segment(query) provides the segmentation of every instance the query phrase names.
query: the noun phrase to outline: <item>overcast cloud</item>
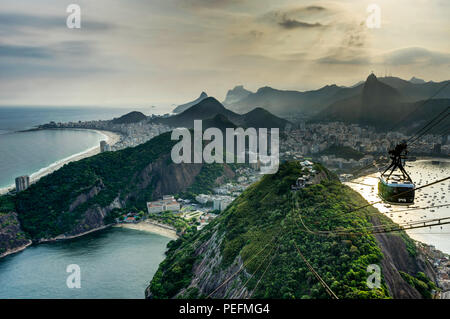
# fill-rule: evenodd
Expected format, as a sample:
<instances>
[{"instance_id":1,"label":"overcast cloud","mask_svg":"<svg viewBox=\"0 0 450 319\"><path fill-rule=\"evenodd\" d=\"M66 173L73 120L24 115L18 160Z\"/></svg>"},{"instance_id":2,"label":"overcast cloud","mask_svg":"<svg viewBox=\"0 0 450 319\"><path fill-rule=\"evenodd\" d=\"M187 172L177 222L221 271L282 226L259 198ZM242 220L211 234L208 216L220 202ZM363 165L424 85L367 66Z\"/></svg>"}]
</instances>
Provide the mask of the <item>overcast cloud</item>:
<instances>
[{"instance_id":1,"label":"overcast cloud","mask_svg":"<svg viewBox=\"0 0 450 319\"><path fill-rule=\"evenodd\" d=\"M263 86L301 90L316 89L328 84L351 85L365 78L372 71L381 76L387 73L408 79L413 76L435 81L448 80L450 72L450 2L443 0L380 0L382 25L380 29L368 29L365 23L367 6L375 1L355 0L329 1L275 0L95 0L74 0L82 9L82 28L78 30L66 28L66 4L56 0L2 0L0 11L0 105L99 105L138 106L179 104L191 100L203 91L222 100L228 89L240 84L253 91Z\"/></svg>"}]
</instances>

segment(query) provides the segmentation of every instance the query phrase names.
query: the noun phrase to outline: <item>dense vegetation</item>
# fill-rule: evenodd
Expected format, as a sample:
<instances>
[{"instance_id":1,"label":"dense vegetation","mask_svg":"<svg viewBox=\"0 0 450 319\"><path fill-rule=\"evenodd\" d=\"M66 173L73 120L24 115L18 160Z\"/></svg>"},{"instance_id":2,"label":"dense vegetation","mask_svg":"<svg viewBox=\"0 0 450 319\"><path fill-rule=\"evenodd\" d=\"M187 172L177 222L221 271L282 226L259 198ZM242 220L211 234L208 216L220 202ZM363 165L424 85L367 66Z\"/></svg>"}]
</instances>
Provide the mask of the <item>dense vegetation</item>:
<instances>
[{"instance_id":1,"label":"dense vegetation","mask_svg":"<svg viewBox=\"0 0 450 319\"><path fill-rule=\"evenodd\" d=\"M13 197L8 195L3 195L5 196L0 196L0 214L5 213L13 212L15 209L15 205Z\"/></svg>"},{"instance_id":2,"label":"dense vegetation","mask_svg":"<svg viewBox=\"0 0 450 319\"><path fill-rule=\"evenodd\" d=\"M404 272L400 272L401 275L405 281L418 290L422 297L426 299L432 299L432 296L431 291L437 289L436 285L422 272L418 272L416 276L412 276Z\"/></svg>"},{"instance_id":3,"label":"dense vegetation","mask_svg":"<svg viewBox=\"0 0 450 319\"><path fill-rule=\"evenodd\" d=\"M253 298L328 298L327 294L308 269L295 248L294 242L312 265L340 298L388 298L389 294L384 281L379 289L369 289L366 282L368 276L367 269L368 264L379 264L383 256L372 234L363 229L373 225L368 221L371 214L381 215L372 206L346 215L351 208L363 206L366 202L360 195L341 183L328 171L316 163L316 168L328 177L319 184L313 185L295 193L287 191L291 185L302 172L302 168L294 161L281 165L278 174L265 176L261 181L253 185L234 201L222 215L201 231L194 234L189 238L181 238L171 244L166 259L160 266L151 283L150 287L153 298L171 298L188 286L192 279L192 267L197 260L202 260L205 256L195 255L196 249L210 238L216 231L224 236L220 249L222 256L220 267L226 270L240 255L248 274L256 273L247 284L247 289L253 292ZM307 232L302 221L311 229L350 232L357 232L360 234L340 235L333 234L321 236ZM196 288L191 288L180 297L202 297ZM265 267L258 267L262 264L266 266L273 255L273 260L256 288L257 282L261 277ZM242 282L246 282L247 278L241 272ZM295 201L299 209L293 209ZM384 224L391 221L383 219ZM407 235L399 234L402 238Z\"/></svg>"},{"instance_id":4,"label":"dense vegetation","mask_svg":"<svg viewBox=\"0 0 450 319\"><path fill-rule=\"evenodd\" d=\"M319 155L333 155L338 158L350 159L359 160L364 157L364 154L350 147L346 146L341 146L333 145L318 154Z\"/></svg>"},{"instance_id":5,"label":"dense vegetation","mask_svg":"<svg viewBox=\"0 0 450 319\"><path fill-rule=\"evenodd\" d=\"M126 124L135 123L146 120L148 118L142 113L137 111L133 111L133 112L128 113L118 118L113 119L112 122L114 124Z\"/></svg>"},{"instance_id":6,"label":"dense vegetation","mask_svg":"<svg viewBox=\"0 0 450 319\"><path fill-rule=\"evenodd\" d=\"M191 186L187 188L188 189L179 196L190 199L194 199L196 195L201 194L211 194L217 178L223 175L224 171L224 166L216 163L210 164L204 164L200 172L196 177L194 182Z\"/></svg>"},{"instance_id":7,"label":"dense vegetation","mask_svg":"<svg viewBox=\"0 0 450 319\"><path fill-rule=\"evenodd\" d=\"M128 199L130 206L145 209L145 201L151 199L152 191L151 185L145 189L137 191L138 174L151 162L155 160L162 154L168 154L174 144L170 139L170 132L157 137L146 143L135 147L116 152L107 152L75 162L70 163L53 173L42 178L38 183L34 184L28 189L18 194L15 199L16 206L23 229L34 238L52 237L70 231L82 217L87 208L96 205L104 207L110 204L118 195L122 196L132 193L136 195ZM79 195L87 193L95 187L99 190L98 194L74 209L70 210L70 205Z\"/></svg>"}]
</instances>

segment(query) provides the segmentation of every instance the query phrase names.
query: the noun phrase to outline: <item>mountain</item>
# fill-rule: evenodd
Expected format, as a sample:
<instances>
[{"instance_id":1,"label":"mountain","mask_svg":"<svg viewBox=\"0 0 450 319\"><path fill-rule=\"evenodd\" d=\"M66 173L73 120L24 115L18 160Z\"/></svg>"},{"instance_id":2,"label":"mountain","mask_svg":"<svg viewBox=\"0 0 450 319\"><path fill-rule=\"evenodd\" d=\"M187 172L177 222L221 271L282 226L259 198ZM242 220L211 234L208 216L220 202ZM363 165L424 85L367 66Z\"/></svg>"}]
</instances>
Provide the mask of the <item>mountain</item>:
<instances>
[{"instance_id":1,"label":"mountain","mask_svg":"<svg viewBox=\"0 0 450 319\"><path fill-rule=\"evenodd\" d=\"M450 98L450 85L447 85L450 81L436 82L421 82L416 80L412 81L407 81L400 78L394 77L381 77L383 78L378 78L378 80L396 89L402 95L405 102L416 102L420 100L425 100L431 97L436 98Z\"/></svg>"},{"instance_id":2,"label":"mountain","mask_svg":"<svg viewBox=\"0 0 450 319\"><path fill-rule=\"evenodd\" d=\"M58 170L42 178L34 184L8 201L10 208L5 213L16 212L24 233L35 242L56 238L61 239L68 238L101 228L114 222L120 213L119 208L134 208L145 211L147 201L156 200L167 194L175 194L187 191L192 193L196 190L201 191L214 187L217 178L230 171L227 164L174 164L171 160L171 150L176 141L172 141L170 131L154 138L148 142L135 147L113 152L102 153L79 161L69 163ZM0 242L0 249L4 248L4 243Z\"/></svg>"},{"instance_id":3,"label":"mountain","mask_svg":"<svg viewBox=\"0 0 450 319\"><path fill-rule=\"evenodd\" d=\"M213 118L207 119L202 122L202 127L204 131L208 128L217 128L221 130L222 131L226 131L226 128L234 128L238 127L225 116L226 115L220 114L216 114Z\"/></svg>"},{"instance_id":4,"label":"mountain","mask_svg":"<svg viewBox=\"0 0 450 319\"><path fill-rule=\"evenodd\" d=\"M427 82L422 79L418 78L417 78L413 76L409 81L410 82L414 84L422 84Z\"/></svg>"},{"instance_id":5,"label":"mountain","mask_svg":"<svg viewBox=\"0 0 450 319\"><path fill-rule=\"evenodd\" d=\"M245 98L253 92L247 90L241 85L232 89L227 92L226 98L223 102L224 105L227 106L235 103Z\"/></svg>"},{"instance_id":6,"label":"mountain","mask_svg":"<svg viewBox=\"0 0 450 319\"><path fill-rule=\"evenodd\" d=\"M257 107L261 107L278 116L286 118L294 117L313 117L321 112L332 104L345 99L349 99L361 94L366 81L361 81L350 87L345 87L334 85L328 85L316 90L302 92L293 90L289 91L279 90L269 87L263 87L253 93L244 89L241 85L228 92L227 97L224 103L230 110L242 114L248 112ZM395 77L390 76L378 78L379 82L386 84L396 90L401 96L403 102L416 102L421 100L425 100L432 96L439 90L435 98L450 98L450 86L444 87L448 81L438 82L425 82L413 77L410 81L408 81Z\"/></svg>"},{"instance_id":7,"label":"mountain","mask_svg":"<svg viewBox=\"0 0 450 319\"><path fill-rule=\"evenodd\" d=\"M446 106L450 105L450 99L435 99L428 101L417 101L413 103L409 102L410 99L400 92L406 92L411 88L406 86L400 86L405 82L409 82L396 78L379 80L375 75L370 74L363 86L361 93L352 97L334 102L320 113L313 117L313 121L341 121L347 123L354 123L364 125L371 125L381 129L390 129L402 127L406 127L430 119L443 110ZM396 83L397 89L384 82Z\"/></svg>"},{"instance_id":8,"label":"mountain","mask_svg":"<svg viewBox=\"0 0 450 319\"><path fill-rule=\"evenodd\" d=\"M203 100L207 98L209 96L204 92L202 92L198 98L192 101L182 105L177 106L172 112L175 113L181 113L188 109L189 108L199 103Z\"/></svg>"},{"instance_id":9,"label":"mountain","mask_svg":"<svg viewBox=\"0 0 450 319\"><path fill-rule=\"evenodd\" d=\"M261 127L274 128L284 128L288 122L287 120L281 118L274 115L268 111L260 107L257 107L251 111L241 116L241 120L237 122L246 127L253 127L257 128Z\"/></svg>"},{"instance_id":10,"label":"mountain","mask_svg":"<svg viewBox=\"0 0 450 319\"><path fill-rule=\"evenodd\" d=\"M225 117L227 121L234 125L229 127L243 126L244 127L267 128L273 128L277 127L283 129L289 122L276 116L261 108L257 108L245 114L241 115L229 110L213 97L208 97L180 114L175 115L167 118L158 118L153 121L164 124L174 128L177 127L183 127L192 128L193 126L194 120L207 120L212 119L218 115Z\"/></svg>"},{"instance_id":11,"label":"mountain","mask_svg":"<svg viewBox=\"0 0 450 319\"><path fill-rule=\"evenodd\" d=\"M304 92L279 90L268 87L259 88L257 92L249 94L248 96L236 102L227 105L229 109L242 114L248 112L257 107L261 107L274 114L281 117L288 117L292 115L299 115L309 116L319 112L332 102L340 99L355 95L360 91L360 87L347 88L330 85L317 90Z\"/></svg>"},{"instance_id":12,"label":"mountain","mask_svg":"<svg viewBox=\"0 0 450 319\"><path fill-rule=\"evenodd\" d=\"M126 114L118 118L113 119L112 122L114 124L128 124L135 123L146 120L148 118L142 113L137 111L133 111L131 112Z\"/></svg>"},{"instance_id":13,"label":"mountain","mask_svg":"<svg viewBox=\"0 0 450 319\"><path fill-rule=\"evenodd\" d=\"M357 207L368 204L359 194L339 182L336 176L317 163L313 166L317 173L313 180L314 184L294 193L289 188L301 174L306 173L297 162L287 162L282 164L277 174L264 176L261 180L247 189L223 212L204 228L188 238L181 238L169 244L165 259L160 265L146 291L146 298L204 298L208 296L215 298L287 298L329 298L325 291L312 274L298 252L297 247L323 279L339 298L429 298L434 287L435 274L430 264L406 233L402 232L375 235L365 231L369 226L394 225L391 221L371 206L349 213L345 213ZM370 289L366 283L368 276L367 267L374 264L380 266L382 275L379 289ZM316 230L342 232L343 234L315 234ZM345 233L357 231L355 235Z\"/></svg>"}]
</instances>

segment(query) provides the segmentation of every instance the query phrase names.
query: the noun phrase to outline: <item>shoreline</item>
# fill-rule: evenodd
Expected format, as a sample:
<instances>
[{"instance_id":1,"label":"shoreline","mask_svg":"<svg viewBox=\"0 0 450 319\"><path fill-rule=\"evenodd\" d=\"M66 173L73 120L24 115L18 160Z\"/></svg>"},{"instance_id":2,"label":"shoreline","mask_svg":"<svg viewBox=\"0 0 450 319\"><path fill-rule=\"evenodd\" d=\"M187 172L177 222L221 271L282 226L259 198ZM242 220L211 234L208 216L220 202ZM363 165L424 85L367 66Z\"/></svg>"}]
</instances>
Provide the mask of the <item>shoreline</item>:
<instances>
[{"instance_id":1,"label":"shoreline","mask_svg":"<svg viewBox=\"0 0 450 319\"><path fill-rule=\"evenodd\" d=\"M42 239L38 241L34 242L30 240L27 244L21 246L5 252L2 254L0 254L0 259L10 255L18 253L25 250L28 246L69 240L79 238L89 234L93 233L110 228L122 228L135 230L147 232L159 235L168 238L172 240L176 240L180 237L176 234L176 230L170 226L148 221L143 221L138 223L132 224L110 224L95 228L79 234L70 236L60 235L54 238Z\"/></svg>"},{"instance_id":2,"label":"shoreline","mask_svg":"<svg viewBox=\"0 0 450 319\"><path fill-rule=\"evenodd\" d=\"M143 221L138 223L122 224L117 224L112 227L131 229L141 231L148 232L160 235L171 239L174 240L178 239L180 237L176 234L176 230L169 226L164 225L164 226L157 223L150 222L148 221Z\"/></svg>"},{"instance_id":3,"label":"shoreline","mask_svg":"<svg viewBox=\"0 0 450 319\"><path fill-rule=\"evenodd\" d=\"M24 250L33 244L31 240L29 240L27 244L17 247L11 250L9 250L1 254L0 255L0 259L1 259L7 256L20 252Z\"/></svg>"},{"instance_id":4,"label":"shoreline","mask_svg":"<svg viewBox=\"0 0 450 319\"><path fill-rule=\"evenodd\" d=\"M55 162L46 167L42 168L36 172L32 173L30 176L30 184L36 183L39 179L54 172L66 164L99 154L100 152L100 145L97 145L81 152L74 154L62 159ZM119 141L121 137L118 133L107 131L102 130L86 129L69 129L72 130L84 130L93 131L99 134L104 137L107 143L111 145L115 144ZM6 187L0 188L0 195L4 195L10 191L15 189L15 184Z\"/></svg>"},{"instance_id":5,"label":"shoreline","mask_svg":"<svg viewBox=\"0 0 450 319\"><path fill-rule=\"evenodd\" d=\"M72 235L68 236L64 235L60 235L56 237L47 239L42 239L36 242L35 244L49 243L53 242L69 240L79 238L92 233L103 230L109 228L113 226L112 224L108 224L108 225L101 226L76 235Z\"/></svg>"}]
</instances>

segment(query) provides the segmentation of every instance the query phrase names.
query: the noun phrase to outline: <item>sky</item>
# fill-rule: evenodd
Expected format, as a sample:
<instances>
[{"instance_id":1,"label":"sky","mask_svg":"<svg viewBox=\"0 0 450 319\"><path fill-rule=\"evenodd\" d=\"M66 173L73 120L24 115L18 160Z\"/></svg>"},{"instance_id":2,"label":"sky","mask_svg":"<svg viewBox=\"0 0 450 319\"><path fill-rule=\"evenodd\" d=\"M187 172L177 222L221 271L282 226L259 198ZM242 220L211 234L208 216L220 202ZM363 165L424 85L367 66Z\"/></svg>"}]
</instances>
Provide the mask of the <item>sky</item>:
<instances>
[{"instance_id":1,"label":"sky","mask_svg":"<svg viewBox=\"0 0 450 319\"><path fill-rule=\"evenodd\" d=\"M0 105L111 106L170 106L184 103L198 97L202 91L220 100L224 99L227 91L239 84L252 91L264 86L290 90L310 90L333 84L349 86L365 79L372 71L378 76L391 75L409 79L413 76L427 80L440 81L450 79L450 0L350 0L328 1L278 0L72 0L2 0L0 6ZM70 29L66 26L67 8L70 3L78 4L81 9L81 29ZM366 10L372 2L380 8L380 28L368 28L366 21L370 14Z\"/></svg>"}]
</instances>

